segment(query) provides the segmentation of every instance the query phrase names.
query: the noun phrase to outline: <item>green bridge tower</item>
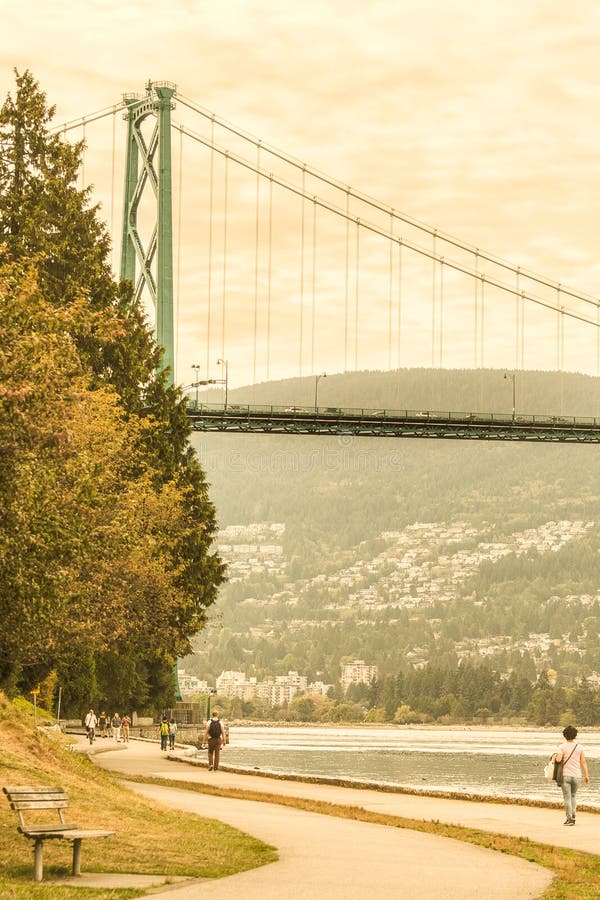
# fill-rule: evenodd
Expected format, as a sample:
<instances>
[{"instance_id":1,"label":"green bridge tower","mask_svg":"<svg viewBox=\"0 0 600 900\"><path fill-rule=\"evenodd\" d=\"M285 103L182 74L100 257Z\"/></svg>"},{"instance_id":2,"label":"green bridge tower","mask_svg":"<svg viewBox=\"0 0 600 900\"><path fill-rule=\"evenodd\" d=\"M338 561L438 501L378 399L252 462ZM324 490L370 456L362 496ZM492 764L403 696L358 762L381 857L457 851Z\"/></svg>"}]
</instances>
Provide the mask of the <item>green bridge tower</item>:
<instances>
[{"instance_id":1,"label":"green bridge tower","mask_svg":"<svg viewBox=\"0 0 600 900\"><path fill-rule=\"evenodd\" d=\"M135 296L138 300L146 289L155 307L157 344L164 349L163 364L168 371L168 383L173 384L175 371L173 307L173 247L171 141L171 113L176 86L168 81L154 82L148 81L145 96L124 94L128 122L120 277L134 284ZM148 242L144 244L138 226L138 213L141 200L149 182L156 201L156 217ZM156 120L148 143L142 130L143 123L151 115ZM181 700L176 659L173 670L175 700Z\"/></svg>"},{"instance_id":2,"label":"green bridge tower","mask_svg":"<svg viewBox=\"0 0 600 900\"><path fill-rule=\"evenodd\" d=\"M145 95L124 94L128 125L120 277L133 282L136 300L146 291L155 306L157 343L164 349L163 366L169 369L169 384L174 379L173 271L172 182L171 155L171 113L176 86L168 81L152 82L148 81ZM156 218L148 241L144 244L138 226L138 213L144 192L149 183L156 200ZM155 118L154 130L147 141L142 129L143 122L150 116Z\"/></svg>"}]
</instances>

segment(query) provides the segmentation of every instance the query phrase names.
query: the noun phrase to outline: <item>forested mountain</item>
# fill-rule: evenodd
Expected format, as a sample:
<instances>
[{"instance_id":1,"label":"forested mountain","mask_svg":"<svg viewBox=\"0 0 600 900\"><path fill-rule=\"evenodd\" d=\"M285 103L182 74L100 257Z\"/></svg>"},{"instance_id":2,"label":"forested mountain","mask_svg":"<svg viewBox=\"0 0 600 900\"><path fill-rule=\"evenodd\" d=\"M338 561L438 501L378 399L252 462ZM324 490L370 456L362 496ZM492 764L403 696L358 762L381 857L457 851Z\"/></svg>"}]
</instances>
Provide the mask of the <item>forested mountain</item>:
<instances>
[{"instance_id":1,"label":"forested mountain","mask_svg":"<svg viewBox=\"0 0 600 900\"><path fill-rule=\"evenodd\" d=\"M450 673L461 667L485 665L496 684L495 697L506 679L525 679L530 689L517 701L506 692L494 709L526 716L539 673L556 672L556 690L574 689L582 678L600 672L598 563L600 548L598 447L460 442L440 440L196 434L194 440L211 486L229 566L229 582L221 591L212 626L203 634L196 657L185 659L186 669L210 680L228 668L260 678L296 670L312 679L338 684L342 660L357 657L379 667L380 685L399 678L420 679L437 666ZM319 382L319 403L348 407L510 411L512 387L499 372L404 370L390 373L369 372L330 377ZM600 380L584 376L524 371L517 374L517 404L522 412L588 416L600 409ZM309 377L231 392L232 402L308 405L315 381ZM426 699L431 683L412 698L435 719L466 707L455 699L439 706L439 696ZM256 527L235 533L227 526L282 523L286 529L278 540ZM397 708L403 700L394 686L386 706ZM266 562L272 544L279 555L271 565Z\"/></svg>"}]
</instances>

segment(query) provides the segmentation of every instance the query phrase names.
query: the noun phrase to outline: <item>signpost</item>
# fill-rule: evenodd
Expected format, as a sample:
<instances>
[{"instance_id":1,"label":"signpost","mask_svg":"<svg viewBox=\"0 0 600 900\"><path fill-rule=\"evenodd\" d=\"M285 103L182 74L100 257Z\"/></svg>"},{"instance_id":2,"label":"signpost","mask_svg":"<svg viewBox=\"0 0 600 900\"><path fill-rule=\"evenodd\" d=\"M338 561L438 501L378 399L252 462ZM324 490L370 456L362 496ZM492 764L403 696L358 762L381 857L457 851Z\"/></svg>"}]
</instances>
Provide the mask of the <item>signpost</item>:
<instances>
[{"instance_id":1,"label":"signpost","mask_svg":"<svg viewBox=\"0 0 600 900\"><path fill-rule=\"evenodd\" d=\"M30 691L33 696L34 714L34 727L37 727L37 697L40 693L40 686Z\"/></svg>"}]
</instances>

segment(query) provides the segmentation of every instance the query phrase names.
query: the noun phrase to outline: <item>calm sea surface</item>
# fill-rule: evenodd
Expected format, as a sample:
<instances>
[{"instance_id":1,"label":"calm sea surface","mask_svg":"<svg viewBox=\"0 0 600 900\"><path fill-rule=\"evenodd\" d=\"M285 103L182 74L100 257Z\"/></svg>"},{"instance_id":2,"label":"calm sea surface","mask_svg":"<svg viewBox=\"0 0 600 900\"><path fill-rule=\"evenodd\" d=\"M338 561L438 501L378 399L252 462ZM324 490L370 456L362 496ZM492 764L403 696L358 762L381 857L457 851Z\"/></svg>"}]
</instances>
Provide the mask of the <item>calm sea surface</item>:
<instances>
[{"instance_id":1,"label":"calm sea surface","mask_svg":"<svg viewBox=\"0 0 600 900\"><path fill-rule=\"evenodd\" d=\"M554 783L545 781L542 769L561 740L560 732L471 730L467 729L391 729L385 728L253 727L231 726L230 743L223 755L223 762L251 769L287 774L313 775L360 780L416 788L503 797L519 797L559 801L563 796ZM600 807L600 732L582 732L577 740L585 749L592 784L580 788L580 802Z\"/></svg>"}]
</instances>

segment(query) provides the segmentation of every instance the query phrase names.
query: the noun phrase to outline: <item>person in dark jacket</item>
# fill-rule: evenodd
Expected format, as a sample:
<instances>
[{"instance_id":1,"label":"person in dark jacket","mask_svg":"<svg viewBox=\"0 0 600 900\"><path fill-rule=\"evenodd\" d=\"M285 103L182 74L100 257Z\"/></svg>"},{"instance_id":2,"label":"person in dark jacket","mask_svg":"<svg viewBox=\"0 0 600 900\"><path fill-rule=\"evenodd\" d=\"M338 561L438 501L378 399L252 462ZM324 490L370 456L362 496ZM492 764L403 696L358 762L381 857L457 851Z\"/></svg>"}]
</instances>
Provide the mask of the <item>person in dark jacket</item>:
<instances>
[{"instance_id":1,"label":"person in dark jacket","mask_svg":"<svg viewBox=\"0 0 600 900\"><path fill-rule=\"evenodd\" d=\"M221 748L225 745L225 728L220 720L218 710L213 710L211 720L207 723L204 736L204 741L207 745L208 749L208 767L209 771L218 770L219 766Z\"/></svg>"}]
</instances>

